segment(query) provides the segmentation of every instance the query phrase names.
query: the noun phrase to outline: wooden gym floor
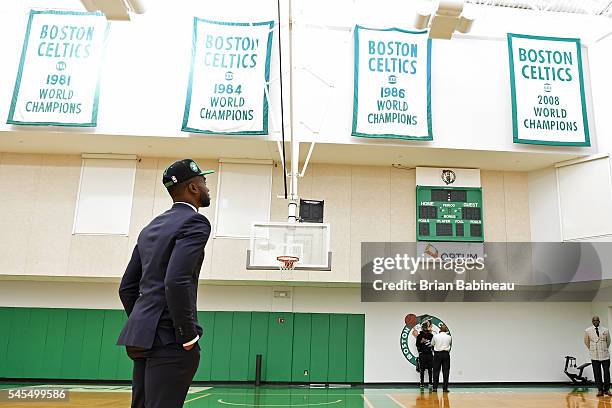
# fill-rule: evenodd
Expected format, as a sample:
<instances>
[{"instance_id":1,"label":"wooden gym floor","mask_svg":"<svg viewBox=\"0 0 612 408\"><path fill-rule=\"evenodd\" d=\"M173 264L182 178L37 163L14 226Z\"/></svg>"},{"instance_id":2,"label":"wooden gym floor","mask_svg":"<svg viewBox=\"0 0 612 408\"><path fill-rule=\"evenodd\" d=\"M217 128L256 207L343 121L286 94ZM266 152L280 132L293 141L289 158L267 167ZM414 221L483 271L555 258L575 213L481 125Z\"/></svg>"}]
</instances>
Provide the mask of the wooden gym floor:
<instances>
[{"instance_id":1,"label":"wooden gym floor","mask_svg":"<svg viewBox=\"0 0 612 408\"><path fill-rule=\"evenodd\" d=\"M442 392L434 393L427 390L421 391L415 387L403 388L333 388L265 386L257 388L250 386L229 386L225 387L192 387L188 395L184 407L191 408L300 408L306 407L323 408L498 408L612 408L612 397L597 398L595 390L584 388L560 387L541 388L525 387L485 388L465 387L453 387L448 395ZM0 407L58 408L79 407L130 407L130 390L128 386L63 385L36 385L37 388L54 387L66 387L69 392L69 401L22 402L6 401L7 389L16 389L25 385L13 384L0 384L5 402L0 402Z\"/></svg>"}]
</instances>

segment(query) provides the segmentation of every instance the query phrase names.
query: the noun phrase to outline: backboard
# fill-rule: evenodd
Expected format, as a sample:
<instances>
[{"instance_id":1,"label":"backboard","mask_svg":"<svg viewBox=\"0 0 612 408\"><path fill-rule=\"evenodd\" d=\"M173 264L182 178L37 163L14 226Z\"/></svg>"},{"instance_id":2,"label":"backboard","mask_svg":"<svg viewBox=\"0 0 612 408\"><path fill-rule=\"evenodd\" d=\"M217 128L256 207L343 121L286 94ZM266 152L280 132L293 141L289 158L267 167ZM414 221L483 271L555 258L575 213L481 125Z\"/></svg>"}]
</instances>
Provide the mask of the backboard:
<instances>
[{"instance_id":1,"label":"backboard","mask_svg":"<svg viewBox=\"0 0 612 408\"><path fill-rule=\"evenodd\" d=\"M323 223L298 223L276 222L257 222L252 225L247 259L246 269L253 270L261 270L278 269L279 265L278 256L287 255L296 256L300 259L295 266L295 270L331 271L330 232L330 225Z\"/></svg>"}]
</instances>

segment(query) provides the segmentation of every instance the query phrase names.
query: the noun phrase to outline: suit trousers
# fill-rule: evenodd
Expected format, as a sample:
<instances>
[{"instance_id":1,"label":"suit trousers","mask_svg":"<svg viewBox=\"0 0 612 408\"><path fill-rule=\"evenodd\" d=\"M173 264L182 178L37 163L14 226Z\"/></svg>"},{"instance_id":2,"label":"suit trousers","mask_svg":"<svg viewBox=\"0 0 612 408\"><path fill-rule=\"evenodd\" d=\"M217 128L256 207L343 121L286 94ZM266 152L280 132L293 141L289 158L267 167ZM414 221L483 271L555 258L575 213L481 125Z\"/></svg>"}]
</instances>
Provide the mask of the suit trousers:
<instances>
[{"instance_id":1,"label":"suit trousers","mask_svg":"<svg viewBox=\"0 0 612 408\"><path fill-rule=\"evenodd\" d=\"M592 360L592 366L596 384L599 391L601 392L605 392L609 391L610 387L610 360L609 359L605 360ZM603 382L602 379L602 368L603 370Z\"/></svg>"},{"instance_id":2,"label":"suit trousers","mask_svg":"<svg viewBox=\"0 0 612 408\"><path fill-rule=\"evenodd\" d=\"M132 401L131 408L182 408L190 385L199 365L200 355L200 349L197 343L191 350L185 350L180 344L172 344L164 346L155 346L150 349L145 349L127 346L126 348L128 356L133 360Z\"/></svg>"},{"instance_id":3,"label":"suit trousers","mask_svg":"<svg viewBox=\"0 0 612 408\"><path fill-rule=\"evenodd\" d=\"M424 353L419 353L420 383L422 386L424 383L425 371L427 371L429 384L432 384L433 375L432 374L432 366L433 356L431 351Z\"/></svg>"},{"instance_id":4,"label":"suit trousers","mask_svg":"<svg viewBox=\"0 0 612 408\"><path fill-rule=\"evenodd\" d=\"M439 384L439 376L441 369L443 374L443 389L446 390L448 389L449 380L450 364L450 355L448 351L434 351L433 368L433 390L437 389Z\"/></svg>"}]
</instances>

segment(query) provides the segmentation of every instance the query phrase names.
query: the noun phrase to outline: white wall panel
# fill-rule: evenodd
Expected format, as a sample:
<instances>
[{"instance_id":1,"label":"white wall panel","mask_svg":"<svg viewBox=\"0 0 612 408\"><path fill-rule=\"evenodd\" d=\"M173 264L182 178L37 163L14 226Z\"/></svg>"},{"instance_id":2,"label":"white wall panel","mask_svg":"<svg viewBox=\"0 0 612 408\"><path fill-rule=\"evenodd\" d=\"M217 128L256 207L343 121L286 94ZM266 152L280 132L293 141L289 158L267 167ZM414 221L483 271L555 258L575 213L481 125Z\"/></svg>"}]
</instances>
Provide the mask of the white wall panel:
<instances>
[{"instance_id":1,"label":"white wall panel","mask_svg":"<svg viewBox=\"0 0 612 408\"><path fill-rule=\"evenodd\" d=\"M528 173L528 189L531 235L532 241L539 242L557 242L562 241L560 211L558 197L558 189L556 171L555 167L550 167L544 169Z\"/></svg>"},{"instance_id":2,"label":"white wall panel","mask_svg":"<svg viewBox=\"0 0 612 408\"><path fill-rule=\"evenodd\" d=\"M81 176L73 231L76 234L128 235L131 215L136 169L136 159L130 159L84 158L82 162Z\"/></svg>"},{"instance_id":3,"label":"white wall panel","mask_svg":"<svg viewBox=\"0 0 612 408\"><path fill-rule=\"evenodd\" d=\"M272 188L272 163L255 163L221 162L219 166L219 184L217 202L217 210L215 222L215 236L222 237L249 238L252 223L258 221L270 221L271 192Z\"/></svg>"},{"instance_id":4,"label":"white wall panel","mask_svg":"<svg viewBox=\"0 0 612 408\"><path fill-rule=\"evenodd\" d=\"M610 166L609 157L588 161L557 168L563 237L564 240L569 240L604 235L612 233L612 188L610 174Z\"/></svg>"}]
</instances>

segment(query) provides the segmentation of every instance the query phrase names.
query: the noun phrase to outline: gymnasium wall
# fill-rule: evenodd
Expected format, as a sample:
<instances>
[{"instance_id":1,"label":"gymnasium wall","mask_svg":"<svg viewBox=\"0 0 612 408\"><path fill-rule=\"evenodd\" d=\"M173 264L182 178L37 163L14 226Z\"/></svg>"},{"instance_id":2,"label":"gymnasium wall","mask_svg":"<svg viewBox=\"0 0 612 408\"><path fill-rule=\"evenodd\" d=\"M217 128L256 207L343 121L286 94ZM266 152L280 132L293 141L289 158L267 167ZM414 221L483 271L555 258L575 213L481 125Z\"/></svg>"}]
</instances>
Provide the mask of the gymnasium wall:
<instances>
[{"instance_id":1,"label":"gymnasium wall","mask_svg":"<svg viewBox=\"0 0 612 408\"><path fill-rule=\"evenodd\" d=\"M579 362L588 358L582 344L582 333L595 309L606 311L606 306L593 306L588 303L521 303L471 304L361 303L359 288L351 287L359 278L359 243L366 240L414 240L415 171L381 167L332 165L313 163L299 187L302 197L326 200L325 219L332 224L333 273L311 273L293 288L283 284L272 285L268 280L278 280L277 272L248 272L243 269L247 240L212 238L209 244L202 273L198 308L205 311L364 314L365 320L364 381L369 382L393 382L416 381L414 367L403 358L399 343L404 317L408 313L436 315L450 326L455 338L452 367L454 381L562 381L562 356L569 354L577 355ZM91 309L108 310L121 308L116 293L118 280L138 232L152 217L166 209L170 202L158 178L171 159L144 157L137 165L130 236L73 236L71 232L81 164L80 156L3 153L0 157L0 189L5 193L0 201L0 214L11 215L0 217L0 273L6 275L0 283L0 306L9 307ZM532 233L530 222L530 173L483 170L481 174L484 198L485 236L488 241L529 241ZM287 210L282 200L272 199L272 220L283 220ZM280 169L274 168L272 196L282 193ZM290 299L274 298L273 290L290 290ZM213 196L217 189L216 175L211 175L209 183ZM217 161L200 160L204 168L217 168ZM213 206L202 211L213 221L215 203L213 199ZM246 279L257 279L245 287ZM545 340L552 332L555 341ZM337 286L333 287L312 287L304 285Z\"/></svg>"},{"instance_id":2,"label":"gymnasium wall","mask_svg":"<svg viewBox=\"0 0 612 408\"><path fill-rule=\"evenodd\" d=\"M612 101L610 97L610 89L612 89L612 79L609 68L612 63L612 55L610 51L612 44L612 36L608 34L599 38L589 46L589 54L593 112L596 119L594 124L598 136L597 145L597 151L602 157L601 161L608 161L608 170L612 167L612 161L610 157L612 153L612 116L609 114L612 108ZM596 236L586 237L587 240L612 241L612 227L610 227L610 220L612 216L609 210L609 204L603 216L605 229L601 231L601 225L591 229L591 234ZM612 299L606 298L597 298L593 304L593 314L599 315L602 321L612 324ZM593 213L594 204L592 197L596 196L588 193L582 196L587 198L582 203L585 214ZM609 199L612 195L612 179L607 178L608 187L606 191ZM606 174L592 174L601 180ZM608 276L612 276L612 271L607 270Z\"/></svg>"},{"instance_id":3,"label":"gymnasium wall","mask_svg":"<svg viewBox=\"0 0 612 408\"><path fill-rule=\"evenodd\" d=\"M122 274L139 232L153 217L167 209L172 204L160 180L164 168L171 163L172 159L143 157L137 164L130 230L129 236L71 235L81 168L80 156L1 153L0 158L0 190L4 192L0 204L0 269L0 275L117 278ZM309 282L360 282L360 246L362 241L415 241L415 171L388 167L333 165L313 163L299 185L302 198L325 199L325 221L331 224L332 272L296 272L297 280ZM481 171L483 191L484 236L487 241L530 241L530 235L527 172ZM228 280L278 280L277 271L245 271L247 239L212 238L207 245L201 279ZM283 192L281 167L274 167L271 206L271 221L286 220L286 201L275 198ZM213 199L211 207L201 210L212 222L215 218L217 173L207 177ZM197 160L203 168L218 169L217 161Z\"/></svg>"},{"instance_id":4,"label":"gymnasium wall","mask_svg":"<svg viewBox=\"0 0 612 408\"><path fill-rule=\"evenodd\" d=\"M608 35L600 38L595 42L589 46L589 59L591 62L591 83L593 107L593 112L597 119L594 124L597 132L601 136L597 143L598 152L603 153L612 153L612 139L609 137L612 133L612 117L608 114L612 108L612 102L610 99L610 89L612 86L612 79L609 74L609 68L612 63L612 56L609 51L612 47L612 36Z\"/></svg>"},{"instance_id":5,"label":"gymnasium wall","mask_svg":"<svg viewBox=\"0 0 612 408\"><path fill-rule=\"evenodd\" d=\"M599 156L593 160L584 159L568 166L546 168L528 173L528 184L531 232L532 242L542 242L581 241L602 243L612 241L612 216L609 210L612 206L612 183L609 170L609 157ZM591 315L599 315L603 325L612 324L612 302L607 292L603 291L592 302ZM601 245L599 256L609 263L610 253ZM602 271L603 279L612 279L612 269L604 267Z\"/></svg>"},{"instance_id":6,"label":"gymnasium wall","mask_svg":"<svg viewBox=\"0 0 612 408\"><path fill-rule=\"evenodd\" d=\"M590 317L594 310L602 316L603 324L607 324L606 306L582 303L361 303L359 288L344 288L205 285L203 281L199 288L198 309L203 312L217 311L292 313L354 314L365 316L364 382L413 382L418 379L414 367L404 357L400 348L400 337L406 313L431 314L443 320L450 328L454 339L451 368L452 382L564 382L563 370L564 355L575 355L580 363L588 359L588 354L582 342L584 330L590 323ZM120 308L116 283L3 281L0 285L0 307L66 308L107 310ZM273 290L290 290L291 298L278 303L273 296ZM359 359L359 355L349 353L346 361ZM205 330L210 329L210 324L202 320ZM118 335L118 327L109 336Z\"/></svg>"}]
</instances>

